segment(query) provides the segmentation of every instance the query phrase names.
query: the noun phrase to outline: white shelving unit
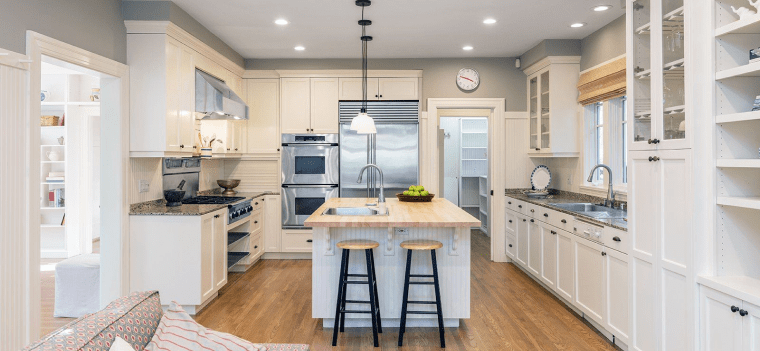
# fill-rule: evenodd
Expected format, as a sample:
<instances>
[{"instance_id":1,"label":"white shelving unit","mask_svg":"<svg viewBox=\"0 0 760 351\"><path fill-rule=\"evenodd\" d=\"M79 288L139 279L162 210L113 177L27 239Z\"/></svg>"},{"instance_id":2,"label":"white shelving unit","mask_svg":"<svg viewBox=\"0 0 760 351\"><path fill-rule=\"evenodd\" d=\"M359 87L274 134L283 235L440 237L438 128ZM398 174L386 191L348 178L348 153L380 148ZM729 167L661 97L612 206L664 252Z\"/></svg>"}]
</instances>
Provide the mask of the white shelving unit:
<instances>
[{"instance_id":1,"label":"white shelving unit","mask_svg":"<svg viewBox=\"0 0 760 351\"><path fill-rule=\"evenodd\" d=\"M86 161L86 153L93 151L87 149L88 131L87 116L100 116L100 102L90 100L94 88L100 88L100 79L71 70L43 63L43 73L41 77L41 89L47 93L45 100L41 102L41 115L54 115L63 119L63 126L41 126L40 138L40 176L39 181L41 189L40 207L41 211L40 240L42 258L67 258L81 253L82 214L87 212L86 206L92 202L83 197L88 184L84 174L93 166ZM57 189L64 189L64 204L57 204L49 199L49 194ZM51 172L63 172L65 181L51 181L47 179ZM56 153L60 155L58 160L50 160L48 153ZM61 143L58 138L63 138Z\"/></svg>"},{"instance_id":2,"label":"white shelving unit","mask_svg":"<svg viewBox=\"0 0 760 351\"><path fill-rule=\"evenodd\" d=\"M488 198L482 194L487 188L488 160L488 120L484 118L461 118L460 123L461 148L460 155L461 159L460 176L460 206L466 211L475 217L482 221L481 230L487 233L488 213Z\"/></svg>"}]
</instances>

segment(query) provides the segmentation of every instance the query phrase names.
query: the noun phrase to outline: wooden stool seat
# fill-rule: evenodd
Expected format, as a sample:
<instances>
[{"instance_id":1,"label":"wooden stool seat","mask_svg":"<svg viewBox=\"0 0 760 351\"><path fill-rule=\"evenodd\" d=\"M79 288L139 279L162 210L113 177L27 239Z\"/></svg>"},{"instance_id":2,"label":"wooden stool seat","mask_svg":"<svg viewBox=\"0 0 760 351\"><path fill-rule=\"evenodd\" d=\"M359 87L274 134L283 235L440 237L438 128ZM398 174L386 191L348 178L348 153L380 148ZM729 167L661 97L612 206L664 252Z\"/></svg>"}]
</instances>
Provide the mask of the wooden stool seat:
<instances>
[{"instance_id":1,"label":"wooden stool seat","mask_svg":"<svg viewBox=\"0 0 760 351\"><path fill-rule=\"evenodd\" d=\"M443 244L441 242L433 240L408 240L410 241L405 241L400 244L400 247L409 250L422 251L433 250L438 249L443 247Z\"/></svg>"},{"instance_id":2,"label":"wooden stool seat","mask_svg":"<svg viewBox=\"0 0 760 351\"><path fill-rule=\"evenodd\" d=\"M339 242L336 246L339 248L349 250L364 250L373 249L379 247L379 243L375 241L367 240L348 240Z\"/></svg>"}]
</instances>

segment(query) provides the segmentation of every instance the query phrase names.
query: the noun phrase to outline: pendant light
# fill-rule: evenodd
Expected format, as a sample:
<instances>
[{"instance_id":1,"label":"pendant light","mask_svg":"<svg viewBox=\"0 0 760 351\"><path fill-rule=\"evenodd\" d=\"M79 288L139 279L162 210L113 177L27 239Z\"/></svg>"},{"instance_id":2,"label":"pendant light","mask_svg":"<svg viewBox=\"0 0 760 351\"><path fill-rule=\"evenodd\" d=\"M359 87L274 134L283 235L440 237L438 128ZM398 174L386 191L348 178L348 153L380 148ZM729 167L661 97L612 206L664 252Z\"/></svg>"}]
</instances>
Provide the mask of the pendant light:
<instances>
[{"instance_id":1,"label":"pendant light","mask_svg":"<svg viewBox=\"0 0 760 351\"><path fill-rule=\"evenodd\" d=\"M362 7L362 19L357 23L362 26L362 34L361 38L362 44L362 84L363 94L362 107L359 114L353 118L350 129L355 131L359 134L376 134L377 132L374 121L367 113L367 94L368 66L367 62L368 58L367 45L373 38L366 35L366 26L371 25L372 21L364 19L364 8L371 5L371 0L357 0L355 5Z\"/></svg>"}]
</instances>

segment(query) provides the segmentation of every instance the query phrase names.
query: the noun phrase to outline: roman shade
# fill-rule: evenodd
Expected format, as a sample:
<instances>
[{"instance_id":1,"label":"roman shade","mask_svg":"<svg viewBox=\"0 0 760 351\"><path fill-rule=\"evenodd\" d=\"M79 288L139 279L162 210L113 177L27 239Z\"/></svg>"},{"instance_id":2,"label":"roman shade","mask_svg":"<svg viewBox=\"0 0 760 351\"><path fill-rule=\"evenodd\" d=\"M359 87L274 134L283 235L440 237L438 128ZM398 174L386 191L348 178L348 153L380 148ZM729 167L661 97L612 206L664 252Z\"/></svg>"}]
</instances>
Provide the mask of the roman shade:
<instances>
[{"instance_id":1,"label":"roman shade","mask_svg":"<svg viewBox=\"0 0 760 351\"><path fill-rule=\"evenodd\" d=\"M578 85L578 89L580 93L579 100L579 104L586 105L604 101L623 96L626 94L626 59L622 58L581 74Z\"/></svg>"}]
</instances>

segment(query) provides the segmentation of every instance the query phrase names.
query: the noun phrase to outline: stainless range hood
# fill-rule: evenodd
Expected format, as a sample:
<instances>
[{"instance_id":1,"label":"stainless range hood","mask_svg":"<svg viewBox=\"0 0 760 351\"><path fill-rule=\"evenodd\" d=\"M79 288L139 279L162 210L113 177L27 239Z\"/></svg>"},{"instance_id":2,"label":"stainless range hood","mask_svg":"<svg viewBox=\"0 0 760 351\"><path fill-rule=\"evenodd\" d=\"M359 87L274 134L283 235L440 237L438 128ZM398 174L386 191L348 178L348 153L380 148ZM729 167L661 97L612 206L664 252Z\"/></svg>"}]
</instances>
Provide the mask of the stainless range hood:
<instances>
[{"instance_id":1,"label":"stainless range hood","mask_svg":"<svg viewBox=\"0 0 760 351\"><path fill-rule=\"evenodd\" d=\"M195 87L196 115L198 119L229 120L249 120L248 107L242 99L237 95L222 81L200 70L196 69L196 85Z\"/></svg>"}]
</instances>

